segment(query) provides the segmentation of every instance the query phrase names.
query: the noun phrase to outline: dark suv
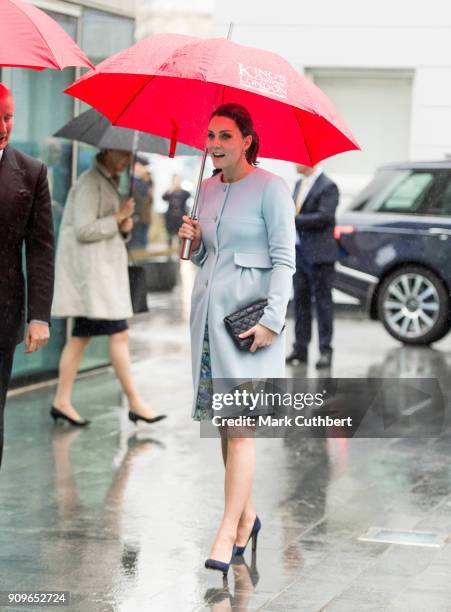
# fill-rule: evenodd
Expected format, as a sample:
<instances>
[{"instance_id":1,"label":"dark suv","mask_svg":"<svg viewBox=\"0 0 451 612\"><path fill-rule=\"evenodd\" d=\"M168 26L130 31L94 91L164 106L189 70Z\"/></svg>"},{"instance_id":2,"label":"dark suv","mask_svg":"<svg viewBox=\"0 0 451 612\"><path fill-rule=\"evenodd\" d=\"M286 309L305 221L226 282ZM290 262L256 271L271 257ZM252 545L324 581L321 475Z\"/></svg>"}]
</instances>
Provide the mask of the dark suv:
<instances>
[{"instance_id":1,"label":"dark suv","mask_svg":"<svg viewBox=\"0 0 451 612\"><path fill-rule=\"evenodd\" d=\"M389 333L396 339L408 344L429 344L442 338L450 328L451 246L451 161L390 164L380 168L373 179L356 197L347 211L338 215L335 236L339 242L340 252L336 275L335 287L359 299L367 309L371 318L380 319Z\"/></svg>"}]
</instances>

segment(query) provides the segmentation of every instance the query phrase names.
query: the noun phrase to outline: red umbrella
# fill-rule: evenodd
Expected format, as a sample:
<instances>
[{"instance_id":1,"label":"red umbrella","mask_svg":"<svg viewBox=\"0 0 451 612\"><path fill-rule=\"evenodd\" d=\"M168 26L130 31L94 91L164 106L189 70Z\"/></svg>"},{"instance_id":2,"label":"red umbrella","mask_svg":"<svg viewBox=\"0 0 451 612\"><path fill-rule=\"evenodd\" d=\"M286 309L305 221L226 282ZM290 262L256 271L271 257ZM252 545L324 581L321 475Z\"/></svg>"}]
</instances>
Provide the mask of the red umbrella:
<instances>
[{"instance_id":1,"label":"red umbrella","mask_svg":"<svg viewBox=\"0 0 451 612\"><path fill-rule=\"evenodd\" d=\"M96 108L115 125L141 130L172 139L171 153L177 141L204 149L209 118L214 109L222 103L232 102L242 104L250 111L260 141L260 156L302 163L310 166L327 157L345 151L359 148L358 144L328 98L310 81L304 77L285 60L276 54L240 45L223 38L203 39L177 34L162 34L145 38L130 48L107 59L68 88L66 92ZM206 155L205 150L191 216L195 219ZM190 257L191 241L185 240L182 249L182 260Z\"/></svg>"},{"instance_id":2,"label":"red umbrella","mask_svg":"<svg viewBox=\"0 0 451 612\"><path fill-rule=\"evenodd\" d=\"M30 4L21 0L0 0L0 65L6 67L18 67L38 69L50 68L61 70L69 66L80 66L93 68L92 64L72 39L54 20L41 10Z\"/></svg>"},{"instance_id":3,"label":"red umbrella","mask_svg":"<svg viewBox=\"0 0 451 612\"><path fill-rule=\"evenodd\" d=\"M260 156L313 165L322 159L341 152L359 148L358 144L328 98L309 80L304 77L285 60L273 53L240 45L224 38L202 39L180 34L161 34L144 38L133 46L107 59L68 88L66 92L96 108L115 125L141 130L200 148L204 148L208 121L213 109L222 103L235 102L244 105L251 113L256 130L260 135Z\"/></svg>"}]
</instances>

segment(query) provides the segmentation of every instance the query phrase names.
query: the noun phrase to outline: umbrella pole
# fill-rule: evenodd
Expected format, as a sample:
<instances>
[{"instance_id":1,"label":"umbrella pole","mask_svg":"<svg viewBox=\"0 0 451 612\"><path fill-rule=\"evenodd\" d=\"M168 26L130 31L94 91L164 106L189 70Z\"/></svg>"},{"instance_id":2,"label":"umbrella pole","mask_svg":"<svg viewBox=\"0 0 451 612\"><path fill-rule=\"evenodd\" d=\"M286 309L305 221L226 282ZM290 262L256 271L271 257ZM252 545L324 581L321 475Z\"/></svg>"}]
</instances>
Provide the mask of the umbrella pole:
<instances>
[{"instance_id":1,"label":"umbrella pole","mask_svg":"<svg viewBox=\"0 0 451 612\"><path fill-rule=\"evenodd\" d=\"M130 162L129 179L129 192L128 196L130 199L133 195L134 187L134 168L136 161L136 153L134 150L132 153L132 157Z\"/></svg>"},{"instance_id":2,"label":"umbrella pole","mask_svg":"<svg viewBox=\"0 0 451 612\"><path fill-rule=\"evenodd\" d=\"M133 145L132 156L130 164L129 175L129 198L133 197L134 185L134 168L136 163L136 159L139 141L139 131L135 129L133 136Z\"/></svg>"},{"instance_id":3,"label":"umbrella pole","mask_svg":"<svg viewBox=\"0 0 451 612\"><path fill-rule=\"evenodd\" d=\"M207 154L207 147L204 151L201 163L196 191L195 195L194 204L191 213L190 218L197 221L198 203L203 177ZM191 258L192 248L192 241L188 239L183 239L182 242L181 253L180 258L183 260L188 260Z\"/></svg>"},{"instance_id":4,"label":"umbrella pole","mask_svg":"<svg viewBox=\"0 0 451 612\"><path fill-rule=\"evenodd\" d=\"M204 171L207 154L207 148L205 148L200 168L198 181L193 208L191 213L190 218L197 221L198 202ZM182 243L180 259L184 260L188 260L191 258L192 248L192 241L188 239L183 239ZM234 24L230 21L229 28L227 38L229 41L231 38Z\"/></svg>"}]
</instances>

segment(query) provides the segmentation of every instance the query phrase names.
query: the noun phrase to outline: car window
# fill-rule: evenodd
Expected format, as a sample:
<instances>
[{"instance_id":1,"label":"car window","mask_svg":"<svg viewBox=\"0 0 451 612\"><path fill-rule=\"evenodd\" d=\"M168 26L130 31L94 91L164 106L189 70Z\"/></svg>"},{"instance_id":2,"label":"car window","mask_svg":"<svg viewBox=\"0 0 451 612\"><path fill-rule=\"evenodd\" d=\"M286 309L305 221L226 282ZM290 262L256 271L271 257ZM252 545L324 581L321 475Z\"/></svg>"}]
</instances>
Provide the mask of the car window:
<instances>
[{"instance_id":1,"label":"car window","mask_svg":"<svg viewBox=\"0 0 451 612\"><path fill-rule=\"evenodd\" d=\"M369 212L379 212L413 214L451 214L451 175L449 170L435 169L401 168L387 167L379 170L374 177L354 199L349 208L355 210Z\"/></svg>"},{"instance_id":2,"label":"car window","mask_svg":"<svg viewBox=\"0 0 451 612\"><path fill-rule=\"evenodd\" d=\"M414 213L418 210L426 191L430 186L434 178L433 172L411 172L396 184L392 188L388 194L386 194L384 198L380 200L379 205L374 208L381 212Z\"/></svg>"},{"instance_id":3,"label":"car window","mask_svg":"<svg viewBox=\"0 0 451 612\"><path fill-rule=\"evenodd\" d=\"M350 209L355 210L372 210L374 201L377 199L380 194L385 193L403 177L409 173L404 171L389 169L378 170L373 179L356 195L350 206Z\"/></svg>"},{"instance_id":4,"label":"car window","mask_svg":"<svg viewBox=\"0 0 451 612\"><path fill-rule=\"evenodd\" d=\"M431 196L427 198L425 209L425 213L431 215L451 216L451 175L447 172L443 181Z\"/></svg>"}]
</instances>

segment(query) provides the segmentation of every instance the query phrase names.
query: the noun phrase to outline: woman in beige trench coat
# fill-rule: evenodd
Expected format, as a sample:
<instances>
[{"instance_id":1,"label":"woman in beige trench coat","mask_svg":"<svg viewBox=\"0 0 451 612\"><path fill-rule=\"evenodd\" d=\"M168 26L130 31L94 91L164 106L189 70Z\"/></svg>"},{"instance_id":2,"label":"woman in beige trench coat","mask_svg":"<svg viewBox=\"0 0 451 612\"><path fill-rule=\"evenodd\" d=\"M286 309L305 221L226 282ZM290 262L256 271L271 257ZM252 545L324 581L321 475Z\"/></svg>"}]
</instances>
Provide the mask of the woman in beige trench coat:
<instances>
[{"instance_id":1,"label":"woman in beige trench coat","mask_svg":"<svg viewBox=\"0 0 451 612\"><path fill-rule=\"evenodd\" d=\"M66 345L60 358L58 386L51 410L51 416L56 420L61 419L82 427L90 422L81 418L71 401L72 388L85 349L91 337L101 335L108 335L112 363L129 403L129 417L135 424L139 420L154 422L162 419L166 415L157 415L153 409L147 406L137 390L131 375L127 319L133 315L129 288L127 254L123 238L133 229L132 216L135 202L131 198L123 202L118 189L119 175L130 163L131 153L108 149L98 154L91 169L82 174L70 191L63 215L59 236L56 261L55 292L52 313L54 317L75 317L72 336Z\"/></svg>"}]
</instances>

